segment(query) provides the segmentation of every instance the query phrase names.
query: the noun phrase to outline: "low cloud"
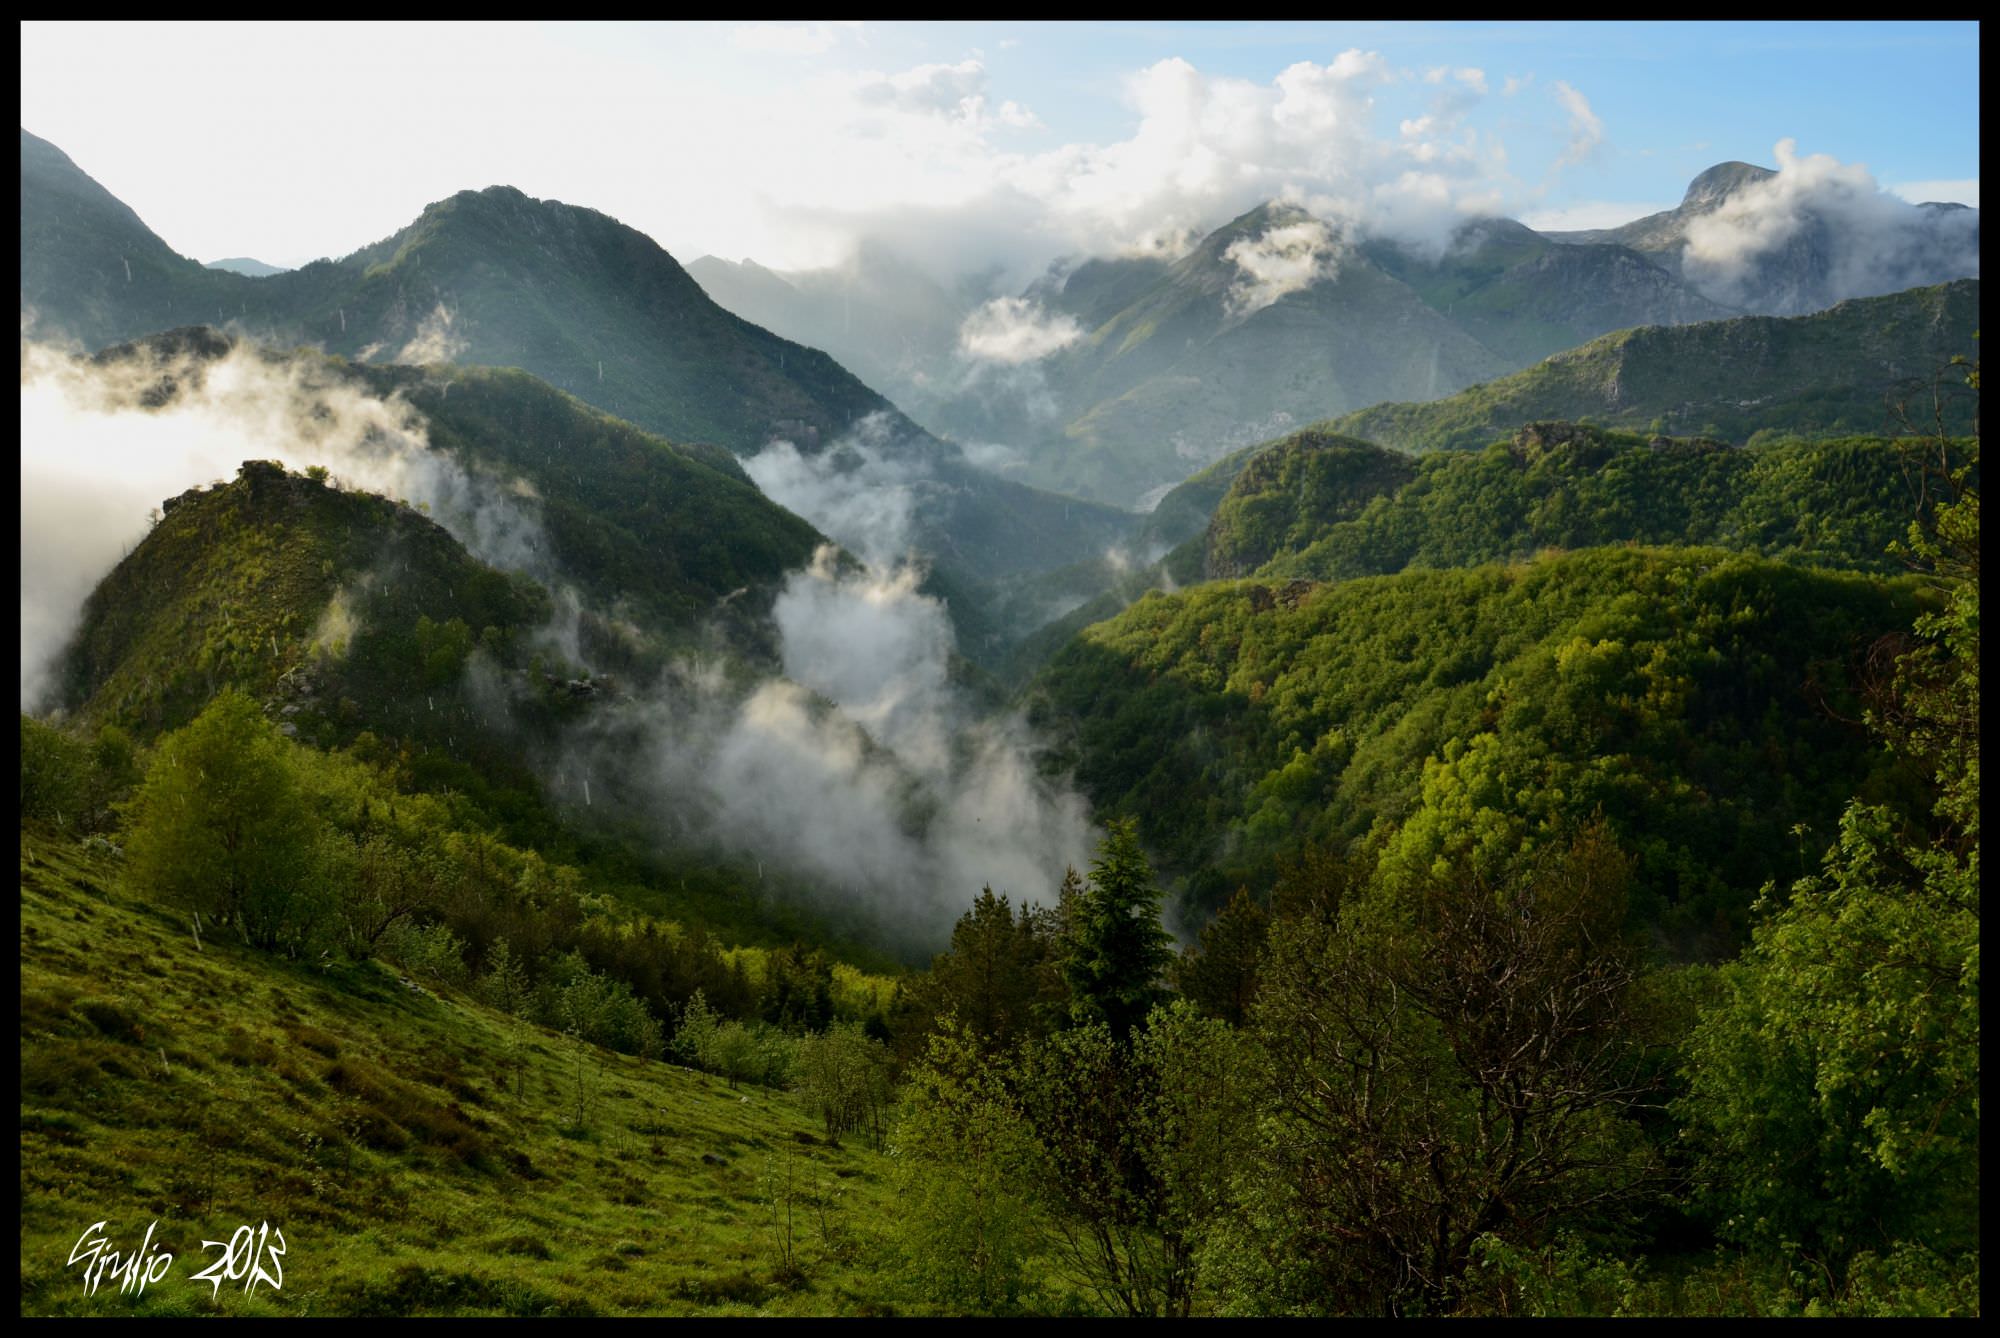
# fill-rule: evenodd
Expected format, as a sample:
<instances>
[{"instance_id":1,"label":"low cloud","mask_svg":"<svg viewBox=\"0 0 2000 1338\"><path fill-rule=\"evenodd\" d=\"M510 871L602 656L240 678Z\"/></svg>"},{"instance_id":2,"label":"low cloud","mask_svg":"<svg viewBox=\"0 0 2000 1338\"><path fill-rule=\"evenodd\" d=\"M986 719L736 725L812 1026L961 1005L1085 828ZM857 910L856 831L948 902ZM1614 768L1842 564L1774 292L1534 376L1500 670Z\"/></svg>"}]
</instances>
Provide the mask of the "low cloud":
<instances>
[{"instance_id":1,"label":"low cloud","mask_svg":"<svg viewBox=\"0 0 2000 1338\"><path fill-rule=\"evenodd\" d=\"M1083 338L1084 330L1071 315L1047 312L1031 299L1004 296L981 305L964 320L959 333L959 347L965 355L976 360L1011 366L1041 360Z\"/></svg>"},{"instance_id":2,"label":"low cloud","mask_svg":"<svg viewBox=\"0 0 2000 1338\"><path fill-rule=\"evenodd\" d=\"M817 456L780 442L751 462L753 473L874 562L859 563L827 546L777 590L769 613L780 673L688 659L598 707L558 741L528 746L554 798L621 812L671 845L704 844L779 871L818 902L863 913L909 948L933 949L971 895L987 883L1022 900L1050 901L1065 866L1087 862L1094 840L1086 802L1064 781L1042 775L1032 734L1017 716L989 716L953 680L954 631L943 603L920 590L921 571L903 560L921 468L897 457L886 417L875 417ZM310 358L268 359L246 344L211 359L180 351L99 364L23 344L22 704L39 706L87 593L146 532L151 508L191 486L232 478L243 459L276 459L295 469L326 463L340 480L420 505L486 562L535 574L554 587L553 616L534 638L581 665L580 626L589 611L546 557L533 490L468 468L429 444L422 416L398 397L373 397L337 368ZM478 655L467 667L467 697L495 729L510 730L522 685ZM358 631L356 601L375 574L364 573L323 610L313 636L320 653L337 657Z\"/></svg>"},{"instance_id":3,"label":"low cloud","mask_svg":"<svg viewBox=\"0 0 2000 1338\"><path fill-rule=\"evenodd\" d=\"M1314 218L1273 227L1254 239L1246 238L1233 243L1223 252L1244 277L1230 288L1226 304L1238 319L1269 306L1286 296L1337 276L1342 247L1326 224Z\"/></svg>"},{"instance_id":4,"label":"low cloud","mask_svg":"<svg viewBox=\"0 0 2000 1338\"><path fill-rule=\"evenodd\" d=\"M1796 141L1788 138L1776 145L1777 174L1742 187L1713 211L1689 222L1683 272L1707 295L1723 302L1777 307L1782 314L1812 310L1848 298L1876 295L1979 273L1977 210L1924 210L1882 189L1863 165L1842 163L1828 154L1798 155ZM1796 289L1770 295L1764 264L1794 245L1812 245L1823 263Z\"/></svg>"},{"instance_id":5,"label":"low cloud","mask_svg":"<svg viewBox=\"0 0 2000 1338\"><path fill-rule=\"evenodd\" d=\"M775 441L744 463L745 470L767 496L865 559L885 567L906 559L914 541L919 488L931 477L923 463L898 452L887 413L867 415L847 434L820 452L808 453L789 441Z\"/></svg>"},{"instance_id":6,"label":"low cloud","mask_svg":"<svg viewBox=\"0 0 2000 1338\"><path fill-rule=\"evenodd\" d=\"M454 331L456 314L440 302L419 324L413 336L393 360L400 363L421 365L453 362L470 346L468 340Z\"/></svg>"},{"instance_id":7,"label":"low cloud","mask_svg":"<svg viewBox=\"0 0 2000 1338\"><path fill-rule=\"evenodd\" d=\"M196 486L232 479L243 460L276 459L295 471L325 464L340 481L421 507L484 561L510 569L547 573L546 547L537 504L510 493L503 480L469 469L430 445L421 415L398 396L376 397L331 366L310 358L269 360L248 344L237 344L217 358L138 345L129 357L95 362L25 342L22 347L22 707L27 710L45 700L57 657L76 628L87 593L148 533L149 518L163 501Z\"/></svg>"}]
</instances>

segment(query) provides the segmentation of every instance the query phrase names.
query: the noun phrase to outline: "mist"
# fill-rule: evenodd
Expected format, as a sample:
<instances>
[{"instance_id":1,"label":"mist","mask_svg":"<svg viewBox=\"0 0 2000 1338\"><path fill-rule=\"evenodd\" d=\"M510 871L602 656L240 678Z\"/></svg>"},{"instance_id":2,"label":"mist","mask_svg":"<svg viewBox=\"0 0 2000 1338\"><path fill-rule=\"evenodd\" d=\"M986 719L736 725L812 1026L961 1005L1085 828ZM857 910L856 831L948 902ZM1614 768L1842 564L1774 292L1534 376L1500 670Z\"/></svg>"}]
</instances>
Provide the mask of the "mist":
<instances>
[{"instance_id":1,"label":"mist","mask_svg":"<svg viewBox=\"0 0 2000 1338\"><path fill-rule=\"evenodd\" d=\"M21 380L21 709L46 705L57 660L77 628L87 594L147 533L162 501L195 487L229 481L245 460L277 460L293 471L324 464L336 482L393 498L424 510L483 562L540 576L551 573L537 503L493 476L472 472L430 445L421 415L399 396L376 397L328 365L312 359L269 359L248 342L205 349L138 344L130 356L93 362L23 341Z\"/></svg>"},{"instance_id":2,"label":"mist","mask_svg":"<svg viewBox=\"0 0 2000 1338\"><path fill-rule=\"evenodd\" d=\"M1935 210L1912 204L1882 189L1863 165L1842 163L1828 154L1799 155L1796 140L1787 139L1776 145L1777 174L1744 186L1712 212L1689 221L1683 272L1704 294L1726 303L1773 308L1780 314L1798 314L1851 298L1877 295L1979 274L1978 211L1970 209ZM1826 256L1826 270L1799 291L1765 297L1762 263L1801 243L1809 243Z\"/></svg>"},{"instance_id":3,"label":"mist","mask_svg":"<svg viewBox=\"0 0 2000 1338\"><path fill-rule=\"evenodd\" d=\"M824 546L773 594L769 615L780 673L757 671L740 662L673 661L652 681L612 695L554 741L523 734L511 706L522 685L482 654L468 661L465 698L495 729L514 732L555 800L605 806L637 820L662 846L706 845L785 874L817 901L860 911L903 945L935 944L983 884L1028 902L1051 899L1065 866L1085 864L1094 842L1087 805L1067 782L1042 776L1026 724L983 712L954 679L955 636L945 604L921 591L924 570L908 559L925 469L896 455L885 416L874 415L816 456L779 442L748 464L755 479L848 546ZM328 466L337 482L422 506L479 559L552 586L552 617L531 636L583 665L577 625L589 610L550 559L531 485L469 467L431 446L422 414L398 396L377 397L314 357L274 359L241 342L219 355L141 345L131 358L95 363L24 343L22 371L22 709L47 705L54 671L90 591L145 535L160 500L232 477L245 459ZM331 648L357 634L362 576L320 611L314 637Z\"/></svg>"}]
</instances>

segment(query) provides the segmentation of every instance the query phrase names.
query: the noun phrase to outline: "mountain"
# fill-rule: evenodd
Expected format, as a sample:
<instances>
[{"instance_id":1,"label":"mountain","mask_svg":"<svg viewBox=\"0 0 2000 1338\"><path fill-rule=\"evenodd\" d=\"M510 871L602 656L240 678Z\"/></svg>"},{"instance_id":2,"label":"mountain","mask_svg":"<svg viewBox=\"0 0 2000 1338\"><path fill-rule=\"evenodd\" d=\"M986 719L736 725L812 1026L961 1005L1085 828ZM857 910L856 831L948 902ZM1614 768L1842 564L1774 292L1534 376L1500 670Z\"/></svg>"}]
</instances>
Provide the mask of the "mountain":
<instances>
[{"instance_id":1,"label":"mountain","mask_svg":"<svg viewBox=\"0 0 2000 1338\"><path fill-rule=\"evenodd\" d=\"M1433 402L1383 404L1333 420L1330 430L1406 451L1479 448L1528 422L1559 419L1675 435L1698 435L1743 443L1761 430L1791 435L1895 434L1911 426L1930 431L1930 381L1952 356L1976 353L1980 286L1976 279L1839 304L1824 312L1792 318L1752 317L1675 327L1646 327L1610 334L1523 371ZM1977 407L1964 398L1946 398L1944 431L1955 434L1971 430ZM1907 406L1912 422L1900 421Z\"/></svg>"},{"instance_id":2,"label":"mountain","mask_svg":"<svg viewBox=\"0 0 2000 1338\"><path fill-rule=\"evenodd\" d=\"M653 634L688 631L710 622L730 594L749 588L748 613L825 541L811 526L762 495L732 455L714 446L680 446L609 416L521 371L504 368L363 366L304 350L279 352L200 328L171 332L107 349L92 360L122 385L144 386L147 407L160 408L200 380L214 363L234 355L252 359L276 377L335 407L343 390L407 407L428 444L538 526L547 550L535 558L604 609L619 603Z\"/></svg>"},{"instance_id":3,"label":"mountain","mask_svg":"<svg viewBox=\"0 0 2000 1338\"><path fill-rule=\"evenodd\" d=\"M1978 211L1951 204L1910 204L1864 191L1854 182L1793 181L1767 168L1728 161L1696 176L1678 206L1615 228L1545 234L1550 240L1575 245L1617 244L1641 253L1713 299L1754 315L1801 315L1847 300L1979 276Z\"/></svg>"},{"instance_id":4,"label":"mountain","mask_svg":"<svg viewBox=\"0 0 2000 1338\"><path fill-rule=\"evenodd\" d=\"M289 473L274 462L249 461L233 481L166 499L153 531L93 590L65 662L64 704L73 711L150 735L187 723L224 686L235 685L262 699L287 697L287 732L351 734L356 721L424 732L441 717L421 703L426 690L442 694L475 643L499 651L549 614L544 592L476 562L443 528L404 505ZM456 621L468 640L450 649L419 643L419 619L442 627ZM476 756L479 730L460 723L465 751ZM464 714L454 692L445 719Z\"/></svg>"},{"instance_id":5,"label":"mountain","mask_svg":"<svg viewBox=\"0 0 2000 1338\"><path fill-rule=\"evenodd\" d=\"M966 590L997 572L1057 566L1100 552L1127 532L1131 518L1114 508L1073 501L993 477L927 433L824 353L781 338L722 309L651 238L593 210L529 197L507 186L464 192L428 207L413 225L352 255L257 279L205 268L178 255L60 153L23 130L23 317L41 337L67 336L94 347L202 319L229 323L275 342L311 344L359 363L479 364L519 368L617 417L677 442L712 443L746 456L781 438L812 456L862 428L924 505L915 518L917 545ZM132 281L107 256L131 257Z\"/></svg>"},{"instance_id":6,"label":"mountain","mask_svg":"<svg viewBox=\"0 0 2000 1338\"><path fill-rule=\"evenodd\" d=\"M241 274L250 277L263 277L288 272L286 267L276 266L248 257L233 257L206 262L206 268Z\"/></svg>"},{"instance_id":7,"label":"mountain","mask_svg":"<svg viewBox=\"0 0 2000 1338\"><path fill-rule=\"evenodd\" d=\"M1331 405L1360 405L1393 385L1416 397L1438 394L1499 373L1502 361L1421 300L1413 290L1364 259L1351 263L1321 224L1296 209L1265 205L1211 234L1106 318L1038 366L1059 409L1058 433L1022 439L1032 461L1027 477L1102 500L1129 500L1172 483L1229 448L1265 438L1293 422L1326 416ZM1300 252L1289 263L1329 267L1295 283L1253 283L1237 261L1277 237ZM1102 295L1067 296L1071 287L1110 277L1083 267L1065 279L1059 306L1089 311ZM1134 265L1114 277L1133 281L1147 272ZM946 415L940 425L955 431L959 424ZM1024 419L1015 432L1034 430Z\"/></svg>"},{"instance_id":8,"label":"mountain","mask_svg":"<svg viewBox=\"0 0 2000 1338\"><path fill-rule=\"evenodd\" d=\"M211 270L173 251L129 208L79 169L59 148L21 130L21 308L23 335L47 339L67 339L92 350L117 340L206 319L218 319L253 286L244 276Z\"/></svg>"},{"instance_id":9,"label":"mountain","mask_svg":"<svg viewBox=\"0 0 2000 1338\"><path fill-rule=\"evenodd\" d=\"M1677 325L1741 314L1700 294L1636 249L1613 242L1561 244L1510 219L1482 219L1462 225L1441 253L1432 254L1387 241L1370 242L1363 248L1376 265L1409 285L1429 304L1514 367L1531 363L1610 331L1645 324Z\"/></svg>"},{"instance_id":10,"label":"mountain","mask_svg":"<svg viewBox=\"0 0 2000 1338\"><path fill-rule=\"evenodd\" d=\"M974 304L877 244L864 244L846 264L826 269L779 273L747 259L737 264L707 255L687 265L687 271L719 306L758 325L827 352L871 386L879 388L921 420L926 407L947 387L960 326Z\"/></svg>"}]
</instances>

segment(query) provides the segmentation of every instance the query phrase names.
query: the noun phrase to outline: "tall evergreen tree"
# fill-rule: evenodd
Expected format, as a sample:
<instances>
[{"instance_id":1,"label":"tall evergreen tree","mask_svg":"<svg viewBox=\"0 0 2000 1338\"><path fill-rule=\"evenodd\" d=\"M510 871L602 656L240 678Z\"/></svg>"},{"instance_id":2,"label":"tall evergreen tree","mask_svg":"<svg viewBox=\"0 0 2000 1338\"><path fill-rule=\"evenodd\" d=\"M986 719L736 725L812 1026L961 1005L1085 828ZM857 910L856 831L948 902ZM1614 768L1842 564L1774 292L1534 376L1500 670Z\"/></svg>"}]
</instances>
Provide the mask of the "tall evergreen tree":
<instances>
[{"instance_id":1,"label":"tall evergreen tree","mask_svg":"<svg viewBox=\"0 0 2000 1338\"><path fill-rule=\"evenodd\" d=\"M1092 866L1089 882L1076 900L1061 971L1071 994L1071 1019L1081 1024L1104 1022L1118 1040L1124 1040L1163 996L1161 982L1172 959L1171 938L1160 922L1160 893L1138 839L1135 819L1112 820Z\"/></svg>"}]
</instances>

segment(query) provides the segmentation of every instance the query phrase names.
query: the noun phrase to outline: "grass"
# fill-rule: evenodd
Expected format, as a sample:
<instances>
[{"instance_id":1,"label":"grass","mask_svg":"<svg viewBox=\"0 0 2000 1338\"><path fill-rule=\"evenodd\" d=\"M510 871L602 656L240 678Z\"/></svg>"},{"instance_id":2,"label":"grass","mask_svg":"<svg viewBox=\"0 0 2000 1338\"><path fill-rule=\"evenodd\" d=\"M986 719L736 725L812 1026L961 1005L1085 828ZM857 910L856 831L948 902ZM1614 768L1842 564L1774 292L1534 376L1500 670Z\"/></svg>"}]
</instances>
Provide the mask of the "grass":
<instances>
[{"instance_id":1,"label":"grass","mask_svg":"<svg viewBox=\"0 0 2000 1338\"><path fill-rule=\"evenodd\" d=\"M117 857L36 829L22 833L21 1314L673 1315L878 1313L898 1303L888 1254L889 1160L852 1139L836 1147L791 1096L586 1047L448 992L411 989L383 964L311 967L220 942L127 893ZM112 1249L133 1247L156 1220L155 1241L175 1257L164 1278L134 1297L109 1282L89 1297L68 1258L81 1232L101 1220ZM282 1290L191 1282L215 1255L199 1244L268 1220L287 1240ZM772 1221L789 1185L794 1230L789 1265Z\"/></svg>"}]
</instances>

